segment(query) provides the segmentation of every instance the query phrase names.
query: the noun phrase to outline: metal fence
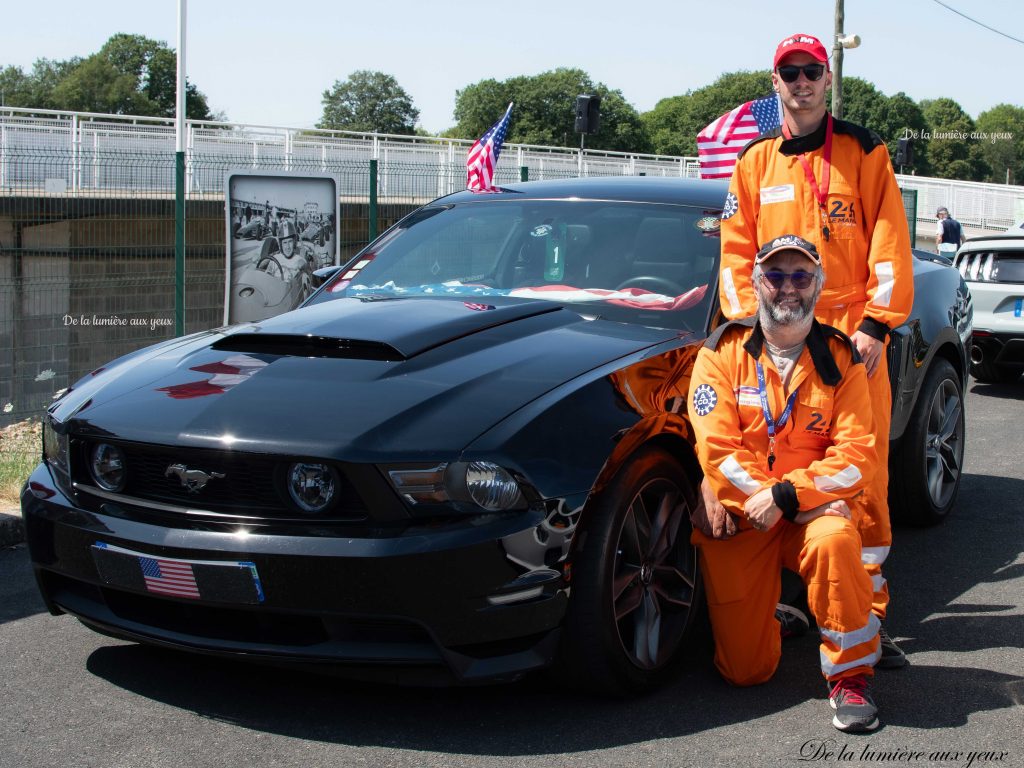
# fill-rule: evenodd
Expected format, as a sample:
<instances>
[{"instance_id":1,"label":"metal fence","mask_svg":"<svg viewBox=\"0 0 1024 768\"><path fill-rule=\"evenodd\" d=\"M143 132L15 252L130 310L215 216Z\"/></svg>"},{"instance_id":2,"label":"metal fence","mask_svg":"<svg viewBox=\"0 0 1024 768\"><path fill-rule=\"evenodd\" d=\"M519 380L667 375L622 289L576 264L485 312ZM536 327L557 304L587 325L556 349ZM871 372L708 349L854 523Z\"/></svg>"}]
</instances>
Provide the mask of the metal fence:
<instances>
[{"instance_id":1,"label":"metal fence","mask_svg":"<svg viewBox=\"0 0 1024 768\"><path fill-rule=\"evenodd\" d=\"M38 414L58 391L114 357L172 336L174 311L174 126L171 120L0 108L0 425ZM220 325L223 314L225 262L224 180L227 172L241 170L330 172L340 178L341 256L351 254L402 215L430 199L464 188L467 141L198 122L188 122L186 159L186 332ZM582 176L633 175L697 177L697 159L506 144L496 171L497 183ZM1004 228L1024 217L1024 188L900 176L902 186L918 191L918 234L930 234L935 222L928 214L941 204L949 207L969 232ZM371 208L370 160L376 161L376 206Z\"/></svg>"}]
</instances>

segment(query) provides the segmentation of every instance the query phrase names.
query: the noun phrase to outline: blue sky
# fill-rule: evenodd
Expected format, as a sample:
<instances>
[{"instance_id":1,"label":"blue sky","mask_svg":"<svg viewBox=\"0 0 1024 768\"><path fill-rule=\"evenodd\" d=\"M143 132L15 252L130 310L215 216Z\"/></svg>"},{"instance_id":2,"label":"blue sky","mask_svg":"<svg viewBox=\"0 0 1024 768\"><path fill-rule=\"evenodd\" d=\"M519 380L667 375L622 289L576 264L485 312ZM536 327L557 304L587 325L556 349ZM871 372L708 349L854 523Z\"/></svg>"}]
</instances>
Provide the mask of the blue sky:
<instances>
[{"instance_id":1,"label":"blue sky","mask_svg":"<svg viewBox=\"0 0 1024 768\"><path fill-rule=\"evenodd\" d=\"M394 0L384 3L301 0L297 2L190 0L188 10L188 77L207 95L212 108L238 123L310 127L320 118L322 92L357 69L374 69L393 74L420 110L420 125L433 132L452 126L455 90L483 79L535 74L559 67L580 67L597 81L619 90L639 111L651 110L659 99L709 84L725 71L768 69L776 42L795 31L818 35L830 48L834 24L834 3L827 0L781 0L773 4L748 0L694 3L666 0L633 3L572 0L522 0L514 4L486 4L437 0ZM1024 68L1024 46L968 22L931 0L845 0L845 31L861 35L862 47L845 53L844 74L864 77L889 96L901 90L915 100L949 96L973 116L999 103L1024 104L1018 75ZM176 46L177 0L50 0L5 4L0 64L28 67L39 57L58 59L93 53L115 32L141 34ZM1024 40L1024 4L1016 0L943 0L948 4L1013 36Z\"/></svg>"}]
</instances>

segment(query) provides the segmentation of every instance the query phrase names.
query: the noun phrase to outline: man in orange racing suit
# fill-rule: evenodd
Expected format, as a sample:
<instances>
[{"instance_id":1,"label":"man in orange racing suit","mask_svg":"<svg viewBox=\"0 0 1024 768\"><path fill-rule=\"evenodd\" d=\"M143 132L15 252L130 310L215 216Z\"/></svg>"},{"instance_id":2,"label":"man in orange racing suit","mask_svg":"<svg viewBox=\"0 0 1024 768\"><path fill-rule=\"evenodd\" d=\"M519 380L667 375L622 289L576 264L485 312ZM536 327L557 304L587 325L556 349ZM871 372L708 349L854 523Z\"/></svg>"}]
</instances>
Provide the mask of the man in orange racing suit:
<instances>
[{"instance_id":1,"label":"man in orange racing suit","mask_svg":"<svg viewBox=\"0 0 1024 768\"><path fill-rule=\"evenodd\" d=\"M825 96L832 79L825 47L813 36L798 34L782 40L775 53L772 80L783 106L783 127L773 135L754 140L741 152L731 182L721 226L720 302L727 319L751 316L755 309L755 290L750 277L758 245L780 232L793 232L816 244L828 279L815 311L820 322L838 328L851 338L867 368L874 418L878 464L872 484L867 488L867 512L861 524L863 562L874 586L873 612L884 620L890 595L881 568L892 543L887 494L891 393L885 351L888 333L904 322L913 304L912 258L908 225L887 148L875 134L859 126L832 118L826 111ZM906 665L906 656L882 629L882 668Z\"/></svg>"},{"instance_id":2,"label":"man in orange racing suit","mask_svg":"<svg viewBox=\"0 0 1024 768\"><path fill-rule=\"evenodd\" d=\"M691 541L699 548L715 644L715 664L725 678L738 686L765 682L775 672L781 653L780 626L774 615L781 588L778 574L783 566L798 573L808 588L808 604L819 626L821 670L828 681L835 727L845 731L872 731L879 723L867 683L879 654L879 620L872 612L872 582L861 564L861 541L856 525L864 513L864 491L869 485L877 463L867 373L848 337L814 319L814 306L825 280L814 244L788 234L768 242L756 255L753 277L759 302L756 317L721 325L700 350L690 382L689 405L699 462L712 489L729 514L739 517L735 536L714 539L695 527Z\"/></svg>"}]
</instances>

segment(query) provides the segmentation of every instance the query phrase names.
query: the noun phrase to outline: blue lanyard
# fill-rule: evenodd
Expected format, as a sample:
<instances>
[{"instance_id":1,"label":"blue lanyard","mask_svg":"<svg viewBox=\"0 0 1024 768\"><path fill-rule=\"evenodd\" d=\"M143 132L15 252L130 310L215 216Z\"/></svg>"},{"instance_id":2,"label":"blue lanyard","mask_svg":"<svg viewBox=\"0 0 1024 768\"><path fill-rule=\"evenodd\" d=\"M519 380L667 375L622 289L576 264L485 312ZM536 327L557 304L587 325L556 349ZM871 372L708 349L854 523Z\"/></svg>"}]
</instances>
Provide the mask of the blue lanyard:
<instances>
[{"instance_id":1,"label":"blue lanyard","mask_svg":"<svg viewBox=\"0 0 1024 768\"><path fill-rule=\"evenodd\" d=\"M776 433L786 425L792 412L798 392L798 388L793 391L787 400L786 405L777 423L773 416L768 402L764 371L761 363L757 361L756 366L758 381L759 395L763 414L766 420L769 440L768 468L771 472L775 459L774 450Z\"/></svg>"}]
</instances>

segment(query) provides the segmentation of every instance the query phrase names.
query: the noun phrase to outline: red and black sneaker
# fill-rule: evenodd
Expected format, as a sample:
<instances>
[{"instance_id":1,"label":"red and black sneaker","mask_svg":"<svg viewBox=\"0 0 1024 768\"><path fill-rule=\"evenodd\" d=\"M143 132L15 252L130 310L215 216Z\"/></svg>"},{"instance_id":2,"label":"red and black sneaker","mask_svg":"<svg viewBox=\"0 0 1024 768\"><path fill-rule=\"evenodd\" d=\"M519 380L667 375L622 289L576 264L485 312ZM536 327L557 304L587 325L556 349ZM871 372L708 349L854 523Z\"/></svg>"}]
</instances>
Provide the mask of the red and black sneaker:
<instances>
[{"instance_id":1,"label":"red and black sneaker","mask_svg":"<svg viewBox=\"0 0 1024 768\"><path fill-rule=\"evenodd\" d=\"M876 706L872 698L867 677L862 674L827 683L830 687L829 702L835 713L832 724L838 729L845 732L865 732L875 730L879 725Z\"/></svg>"}]
</instances>

